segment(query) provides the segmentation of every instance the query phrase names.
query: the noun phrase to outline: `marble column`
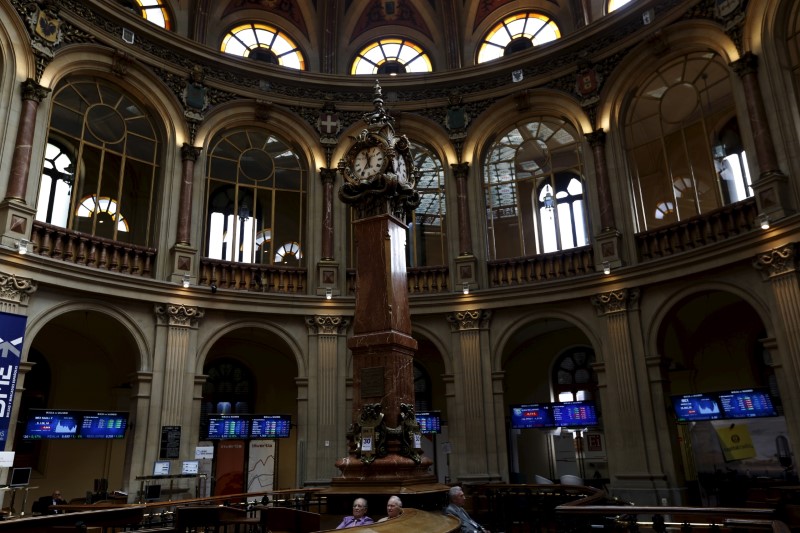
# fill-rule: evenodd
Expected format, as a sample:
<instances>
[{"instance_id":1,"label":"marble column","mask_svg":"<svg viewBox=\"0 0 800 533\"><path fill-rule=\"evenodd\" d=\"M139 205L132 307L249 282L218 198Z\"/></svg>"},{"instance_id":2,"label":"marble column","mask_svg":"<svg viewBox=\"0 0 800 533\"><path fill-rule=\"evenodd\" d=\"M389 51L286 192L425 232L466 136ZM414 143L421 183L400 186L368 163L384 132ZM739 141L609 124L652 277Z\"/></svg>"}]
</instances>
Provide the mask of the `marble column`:
<instances>
[{"instance_id":1,"label":"marble column","mask_svg":"<svg viewBox=\"0 0 800 533\"><path fill-rule=\"evenodd\" d=\"M181 426L185 428L192 427L192 410L187 410L185 406L194 404L195 370L196 336L199 319L203 317L204 311L196 307L179 304L155 305L155 313L159 327L157 331L157 352L154 361L154 377L156 381L160 379L160 383L154 383L153 395L161 400L154 417L160 426ZM181 455L188 457L191 450L189 449L190 435L181 435ZM160 427L154 427L160 436Z\"/></svg>"},{"instance_id":2,"label":"marble column","mask_svg":"<svg viewBox=\"0 0 800 533\"><path fill-rule=\"evenodd\" d=\"M308 429L307 434L309 452L307 459L306 477L300 481L306 483L327 485L336 473L335 460L347 452L342 441L342 427L346 426L347 416L344 381L345 368L344 357L346 335L350 320L342 316L317 315L306 319L309 335L309 381L314 389L314 394L309 395L309 402L305 423Z\"/></svg>"},{"instance_id":3,"label":"marble column","mask_svg":"<svg viewBox=\"0 0 800 533\"><path fill-rule=\"evenodd\" d=\"M605 318L607 341L603 350L597 352L602 358L605 382L603 404L604 430L606 438L610 469L613 474L611 484L613 494L644 505L660 503L661 498L669 496L667 486L667 477L663 470L657 432L653 414L658 408L654 406L648 385L650 378L646 358L637 356L643 349L638 308L639 289L620 289L592 296L591 300L599 317Z\"/></svg>"},{"instance_id":4,"label":"marble column","mask_svg":"<svg viewBox=\"0 0 800 533\"><path fill-rule=\"evenodd\" d=\"M332 261L334 257L333 247L334 239L333 198L333 187L337 173L337 169L325 168L320 168L320 176L323 186L321 241L321 259L324 261Z\"/></svg>"},{"instance_id":5,"label":"marble column","mask_svg":"<svg viewBox=\"0 0 800 533\"><path fill-rule=\"evenodd\" d=\"M798 243L791 243L757 255L754 261L754 267L759 270L771 286L774 302L770 307L773 313L776 343L772 344L770 352L778 381L781 386L780 392L785 414L787 427L796 456L800 446L800 390L797 385L800 381L800 284L798 280Z\"/></svg>"},{"instance_id":6,"label":"marble column","mask_svg":"<svg viewBox=\"0 0 800 533\"><path fill-rule=\"evenodd\" d=\"M24 201L27 190L28 176L30 171L31 155L35 131L36 114L40 103L49 93L50 89L43 87L32 79L27 79L22 85L22 106L9 179L5 198Z\"/></svg>"},{"instance_id":7,"label":"marble column","mask_svg":"<svg viewBox=\"0 0 800 533\"><path fill-rule=\"evenodd\" d=\"M602 128L586 135L591 147L594 159L594 165L596 181L596 190L600 213L600 222L601 228L606 229L615 227L614 212L609 179L605 152L606 140L606 134Z\"/></svg>"},{"instance_id":8,"label":"marble column","mask_svg":"<svg viewBox=\"0 0 800 533\"><path fill-rule=\"evenodd\" d=\"M459 163L451 165L456 182L456 194L458 210L458 232L459 256L472 255L471 228L470 215L468 202L467 181L469 170L469 163Z\"/></svg>"},{"instance_id":9,"label":"marble column","mask_svg":"<svg viewBox=\"0 0 800 533\"><path fill-rule=\"evenodd\" d=\"M186 143L184 143L181 149L182 161L182 167L181 184L178 211L178 224L176 240L176 244L190 246L192 219L192 202L193 180L195 164L201 152L201 148L194 147Z\"/></svg>"},{"instance_id":10,"label":"marble column","mask_svg":"<svg viewBox=\"0 0 800 533\"><path fill-rule=\"evenodd\" d=\"M755 154L759 169L759 176L753 180L753 187L760 213L767 215L773 219L779 219L795 211L788 202L791 197L787 177L779 167L758 77L758 57L749 52L742 55L740 59L731 63L731 67L740 77L745 96L751 133L755 148Z\"/></svg>"},{"instance_id":11,"label":"marble column","mask_svg":"<svg viewBox=\"0 0 800 533\"><path fill-rule=\"evenodd\" d=\"M451 475L462 482L478 482L499 481L502 477L501 472L506 466L499 463L505 460L505 414L497 419L495 389L496 381L492 373L488 335L491 312L486 310L469 310L448 315L447 319L451 326L455 381L455 411L448 411L451 425L451 440L461 445L454 447L451 462Z\"/></svg>"}]
</instances>

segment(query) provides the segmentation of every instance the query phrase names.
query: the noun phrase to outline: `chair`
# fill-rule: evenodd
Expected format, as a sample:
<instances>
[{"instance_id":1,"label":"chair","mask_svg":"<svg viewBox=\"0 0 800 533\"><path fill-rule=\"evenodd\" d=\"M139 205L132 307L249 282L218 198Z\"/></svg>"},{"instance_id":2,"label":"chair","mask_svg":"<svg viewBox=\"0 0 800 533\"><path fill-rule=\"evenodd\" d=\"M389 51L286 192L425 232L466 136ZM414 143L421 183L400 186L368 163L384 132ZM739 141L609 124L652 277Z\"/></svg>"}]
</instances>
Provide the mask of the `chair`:
<instances>
[{"instance_id":1,"label":"chair","mask_svg":"<svg viewBox=\"0 0 800 533\"><path fill-rule=\"evenodd\" d=\"M549 479L539 475L535 475L534 478L534 482L535 484L546 485L553 484L553 481Z\"/></svg>"},{"instance_id":2,"label":"chair","mask_svg":"<svg viewBox=\"0 0 800 533\"><path fill-rule=\"evenodd\" d=\"M577 476L573 475L562 475L560 478L560 484L565 485L580 486L584 485L583 479Z\"/></svg>"}]
</instances>

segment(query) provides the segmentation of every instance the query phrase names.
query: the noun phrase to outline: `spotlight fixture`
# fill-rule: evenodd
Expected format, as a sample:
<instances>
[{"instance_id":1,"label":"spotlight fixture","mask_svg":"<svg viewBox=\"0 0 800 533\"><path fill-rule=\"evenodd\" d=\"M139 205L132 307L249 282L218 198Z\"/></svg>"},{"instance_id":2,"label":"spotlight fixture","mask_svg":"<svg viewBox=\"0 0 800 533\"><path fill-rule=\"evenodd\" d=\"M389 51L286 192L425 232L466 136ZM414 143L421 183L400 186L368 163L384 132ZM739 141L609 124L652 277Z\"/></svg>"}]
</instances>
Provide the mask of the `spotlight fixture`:
<instances>
[{"instance_id":1,"label":"spotlight fixture","mask_svg":"<svg viewBox=\"0 0 800 533\"><path fill-rule=\"evenodd\" d=\"M184 274L182 278L182 284L183 288L189 288L190 284L190 277L188 273L186 274Z\"/></svg>"},{"instance_id":2,"label":"spotlight fixture","mask_svg":"<svg viewBox=\"0 0 800 533\"><path fill-rule=\"evenodd\" d=\"M470 291L469 283L468 282L464 282L462 286L462 291L464 295L468 295Z\"/></svg>"},{"instance_id":3,"label":"spotlight fixture","mask_svg":"<svg viewBox=\"0 0 800 533\"><path fill-rule=\"evenodd\" d=\"M761 229L765 230L769 229L770 225L770 220L769 215L765 214L760 214L757 218L759 225Z\"/></svg>"},{"instance_id":4,"label":"spotlight fixture","mask_svg":"<svg viewBox=\"0 0 800 533\"><path fill-rule=\"evenodd\" d=\"M218 288L216 284L215 283L211 283L210 285L210 289L212 294L216 294Z\"/></svg>"},{"instance_id":5,"label":"spotlight fixture","mask_svg":"<svg viewBox=\"0 0 800 533\"><path fill-rule=\"evenodd\" d=\"M325 291L325 296L327 300L331 300L332 298L333 293L332 292L332 288L326 288Z\"/></svg>"},{"instance_id":6,"label":"spotlight fixture","mask_svg":"<svg viewBox=\"0 0 800 533\"><path fill-rule=\"evenodd\" d=\"M21 255L25 255L28 251L28 248L31 242L25 239L20 239L17 244L18 253Z\"/></svg>"},{"instance_id":7,"label":"spotlight fixture","mask_svg":"<svg viewBox=\"0 0 800 533\"><path fill-rule=\"evenodd\" d=\"M607 275L611 273L611 267L610 262L606 261L605 261L603 262L602 263L603 272L606 276Z\"/></svg>"}]
</instances>

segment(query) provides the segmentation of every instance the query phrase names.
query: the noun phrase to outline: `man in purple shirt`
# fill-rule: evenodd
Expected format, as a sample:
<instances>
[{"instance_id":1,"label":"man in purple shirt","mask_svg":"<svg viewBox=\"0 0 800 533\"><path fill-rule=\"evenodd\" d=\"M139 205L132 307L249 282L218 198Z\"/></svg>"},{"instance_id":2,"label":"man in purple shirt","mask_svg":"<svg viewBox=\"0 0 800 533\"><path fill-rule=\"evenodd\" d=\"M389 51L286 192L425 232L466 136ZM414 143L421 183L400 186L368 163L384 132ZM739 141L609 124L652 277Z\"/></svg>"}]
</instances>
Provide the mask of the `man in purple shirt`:
<instances>
[{"instance_id":1,"label":"man in purple shirt","mask_svg":"<svg viewBox=\"0 0 800 533\"><path fill-rule=\"evenodd\" d=\"M343 529L372 524L373 520L366 515L367 511L367 501L362 498L357 498L353 504L353 515L345 517L336 529Z\"/></svg>"}]
</instances>

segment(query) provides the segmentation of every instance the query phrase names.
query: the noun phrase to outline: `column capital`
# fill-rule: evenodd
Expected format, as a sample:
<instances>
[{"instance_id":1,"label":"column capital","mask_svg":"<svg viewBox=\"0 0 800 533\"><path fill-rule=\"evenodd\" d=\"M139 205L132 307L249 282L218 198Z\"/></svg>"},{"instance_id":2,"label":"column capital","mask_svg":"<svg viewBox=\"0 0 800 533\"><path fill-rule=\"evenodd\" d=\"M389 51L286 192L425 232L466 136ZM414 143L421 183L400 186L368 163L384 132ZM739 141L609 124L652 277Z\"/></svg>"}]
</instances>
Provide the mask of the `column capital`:
<instances>
[{"instance_id":1,"label":"column capital","mask_svg":"<svg viewBox=\"0 0 800 533\"><path fill-rule=\"evenodd\" d=\"M52 90L41 85L31 78L29 78L21 83L22 95L22 100L31 100L40 103L45 99Z\"/></svg>"},{"instance_id":2,"label":"column capital","mask_svg":"<svg viewBox=\"0 0 800 533\"><path fill-rule=\"evenodd\" d=\"M202 151L202 148L193 146L187 143L183 143L181 150L182 161L191 161L196 162Z\"/></svg>"},{"instance_id":3,"label":"column capital","mask_svg":"<svg viewBox=\"0 0 800 533\"><path fill-rule=\"evenodd\" d=\"M30 279L19 277L13 274L7 274L0 271L0 300L5 301L23 304L27 304L29 296L35 292L38 288L37 284Z\"/></svg>"},{"instance_id":4,"label":"column capital","mask_svg":"<svg viewBox=\"0 0 800 533\"><path fill-rule=\"evenodd\" d=\"M451 164L451 168L456 179L467 179L469 172L469 163L463 162Z\"/></svg>"},{"instance_id":5,"label":"column capital","mask_svg":"<svg viewBox=\"0 0 800 533\"><path fill-rule=\"evenodd\" d=\"M344 335L351 322L349 318L340 316L324 315L316 315L304 318L310 335Z\"/></svg>"},{"instance_id":6,"label":"column capital","mask_svg":"<svg viewBox=\"0 0 800 533\"><path fill-rule=\"evenodd\" d=\"M599 316L608 315L618 313L622 313L637 308L640 291L637 287L633 289L621 289L595 295L591 297L591 302L595 307Z\"/></svg>"},{"instance_id":7,"label":"column capital","mask_svg":"<svg viewBox=\"0 0 800 533\"><path fill-rule=\"evenodd\" d=\"M606 140L606 134L602 127L594 131L587 134L586 138L592 148L605 146Z\"/></svg>"},{"instance_id":8,"label":"column capital","mask_svg":"<svg viewBox=\"0 0 800 533\"><path fill-rule=\"evenodd\" d=\"M155 313L159 323L171 326L188 327L197 327L199 319L204 316L204 310L194 306L189 306L181 304L166 304L155 306Z\"/></svg>"},{"instance_id":9,"label":"column capital","mask_svg":"<svg viewBox=\"0 0 800 533\"><path fill-rule=\"evenodd\" d=\"M452 313L447 315L448 322L450 322L452 331L462 331L484 329L488 327L491 314L491 310L469 310L465 311Z\"/></svg>"},{"instance_id":10,"label":"column capital","mask_svg":"<svg viewBox=\"0 0 800 533\"><path fill-rule=\"evenodd\" d=\"M320 167L319 170L320 174L320 178L323 183L329 183L334 184L338 171L338 169L334 168Z\"/></svg>"},{"instance_id":11,"label":"column capital","mask_svg":"<svg viewBox=\"0 0 800 533\"><path fill-rule=\"evenodd\" d=\"M755 74L758 70L758 56L757 56L751 52L746 52L737 60L730 63L732 69L740 78L750 74Z\"/></svg>"},{"instance_id":12,"label":"column capital","mask_svg":"<svg viewBox=\"0 0 800 533\"><path fill-rule=\"evenodd\" d=\"M753 262L753 267L764 273L768 278L772 278L797 271L796 256L797 243L789 243L789 244L758 254Z\"/></svg>"}]
</instances>

